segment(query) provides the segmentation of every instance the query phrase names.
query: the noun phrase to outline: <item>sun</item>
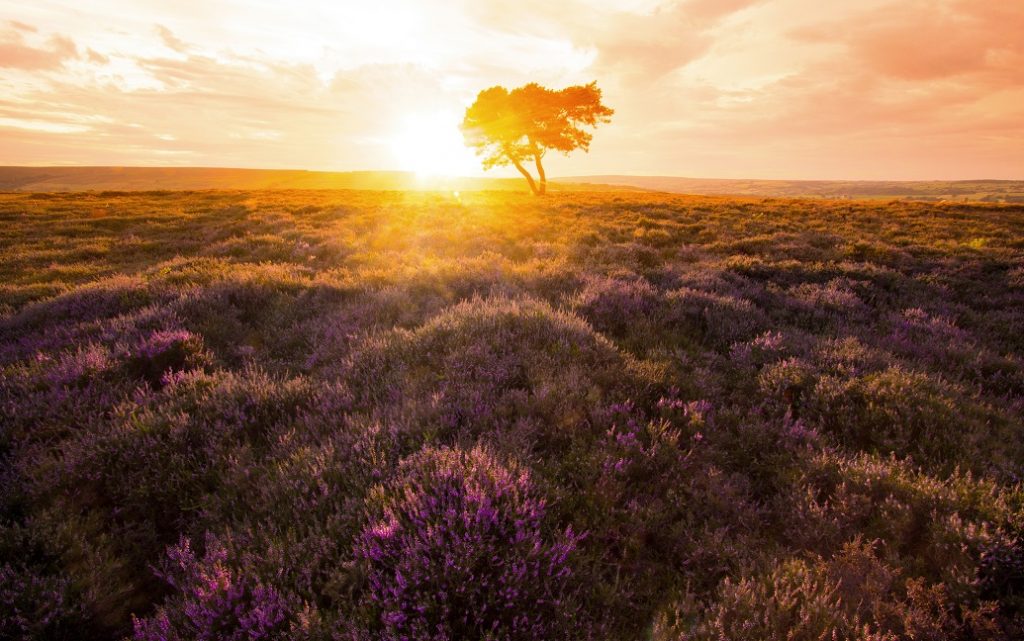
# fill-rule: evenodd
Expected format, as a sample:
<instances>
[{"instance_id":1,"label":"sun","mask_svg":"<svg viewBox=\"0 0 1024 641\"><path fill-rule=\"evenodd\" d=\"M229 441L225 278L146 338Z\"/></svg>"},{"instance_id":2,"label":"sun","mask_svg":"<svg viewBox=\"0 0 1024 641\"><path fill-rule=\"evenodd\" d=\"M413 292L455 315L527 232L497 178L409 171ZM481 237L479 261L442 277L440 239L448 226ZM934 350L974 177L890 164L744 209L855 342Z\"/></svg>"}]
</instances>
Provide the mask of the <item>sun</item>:
<instances>
[{"instance_id":1,"label":"sun","mask_svg":"<svg viewBox=\"0 0 1024 641\"><path fill-rule=\"evenodd\" d=\"M458 128L458 119L452 114L443 112L409 114L402 119L389 139L389 144L399 169L415 172L418 177L441 176L462 176L479 173L480 166L472 151L464 145L462 134Z\"/></svg>"}]
</instances>

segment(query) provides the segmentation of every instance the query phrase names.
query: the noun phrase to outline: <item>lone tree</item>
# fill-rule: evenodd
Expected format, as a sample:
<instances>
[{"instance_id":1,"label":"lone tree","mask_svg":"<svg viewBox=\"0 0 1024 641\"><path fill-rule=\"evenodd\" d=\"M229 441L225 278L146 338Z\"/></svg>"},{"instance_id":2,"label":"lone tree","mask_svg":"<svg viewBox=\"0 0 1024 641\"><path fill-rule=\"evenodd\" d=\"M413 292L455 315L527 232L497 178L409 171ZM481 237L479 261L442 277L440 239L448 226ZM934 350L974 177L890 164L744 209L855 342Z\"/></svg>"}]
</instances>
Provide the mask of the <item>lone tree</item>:
<instances>
[{"instance_id":1,"label":"lone tree","mask_svg":"<svg viewBox=\"0 0 1024 641\"><path fill-rule=\"evenodd\" d=\"M601 90L593 82L584 86L573 86L557 91L531 83L510 91L500 85L481 91L472 105L467 108L461 128L467 145L475 148L477 156L481 156L484 169L511 164L525 177L534 195L546 194L547 180L541 160L548 150L555 150L567 155L575 149L588 150L593 135L582 128L609 122L614 111L601 103ZM536 181L522 163L531 159L535 164L538 176Z\"/></svg>"}]
</instances>

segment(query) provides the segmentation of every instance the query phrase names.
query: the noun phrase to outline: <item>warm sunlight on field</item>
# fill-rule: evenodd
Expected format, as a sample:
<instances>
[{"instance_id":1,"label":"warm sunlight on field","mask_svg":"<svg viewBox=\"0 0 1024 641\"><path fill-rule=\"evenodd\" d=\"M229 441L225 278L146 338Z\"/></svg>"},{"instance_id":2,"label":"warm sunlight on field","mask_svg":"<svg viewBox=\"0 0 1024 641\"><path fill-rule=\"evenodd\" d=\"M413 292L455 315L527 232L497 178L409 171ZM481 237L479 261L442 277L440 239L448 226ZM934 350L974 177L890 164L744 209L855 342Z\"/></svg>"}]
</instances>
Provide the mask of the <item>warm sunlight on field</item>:
<instances>
[{"instance_id":1,"label":"warm sunlight on field","mask_svg":"<svg viewBox=\"0 0 1024 641\"><path fill-rule=\"evenodd\" d=\"M535 641L759 641L765 639L1000 641L1021 638L1024 500L1019 483L1024 473L1024 211L1019 206L709 198L629 193L462 193L337 191L165 192L0 195L0 638L43 640L393 641L399 639Z\"/></svg>"},{"instance_id":2,"label":"warm sunlight on field","mask_svg":"<svg viewBox=\"0 0 1024 641\"><path fill-rule=\"evenodd\" d=\"M458 128L459 116L446 112L414 113L404 116L389 139L389 143L395 158L396 168L414 172L420 177L480 175L480 165L472 150L468 149Z\"/></svg>"}]
</instances>

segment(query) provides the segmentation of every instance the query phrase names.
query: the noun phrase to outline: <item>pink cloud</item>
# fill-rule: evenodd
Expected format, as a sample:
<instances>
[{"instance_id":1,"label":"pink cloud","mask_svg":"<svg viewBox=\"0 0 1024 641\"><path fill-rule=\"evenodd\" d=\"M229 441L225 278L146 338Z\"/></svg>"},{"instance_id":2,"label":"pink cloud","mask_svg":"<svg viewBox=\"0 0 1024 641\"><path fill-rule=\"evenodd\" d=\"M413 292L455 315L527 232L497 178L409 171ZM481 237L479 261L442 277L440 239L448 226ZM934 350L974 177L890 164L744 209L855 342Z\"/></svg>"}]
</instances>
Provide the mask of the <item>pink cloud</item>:
<instances>
[{"instance_id":1,"label":"pink cloud","mask_svg":"<svg viewBox=\"0 0 1024 641\"><path fill-rule=\"evenodd\" d=\"M32 31L33 27L12 21L12 29L0 34L0 68L10 68L26 70L44 70L60 68L67 60L78 58L78 50L74 42L70 38L60 35L54 35L41 47L35 47L25 43L23 32Z\"/></svg>"},{"instance_id":2,"label":"pink cloud","mask_svg":"<svg viewBox=\"0 0 1024 641\"><path fill-rule=\"evenodd\" d=\"M86 52L86 57L88 61L94 64L101 65L106 64L110 62L110 58L90 48Z\"/></svg>"},{"instance_id":3,"label":"pink cloud","mask_svg":"<svg viewBox=\"0 0 1024 641\"><path fill-rule=\"evenodd\" d=\"M31 33L35 33L38 31L36 27L14 20L11 20L7 22L13 29L17 30Z\"/></svg>"},{"instance_id":4,"label":"pink cloud","mask_svg":"<svg viewBox=\"0 0 1024 641\"><path fill-rule=\"evenodd\" d=\"M181 53L187 51L188 47L187 44L173 34L170 29L162 25L156 25L155 30L159 36L164 45L174 51Z\"/></svg>"},{"instance_id":5,"label":"pink cloud","mask_svg":"<svg viewBox=\"0 0 1024 641\"><path fill-rule=\"evenodd\" d=\"M467 2L466 10L479 19L481 24L493 29L505 29L542 36L564 37L581 47L592 47L597 53L595 72L604 75L623 74L646 85L704 55L715 42L707 32L730 15L756 4L762 0L695 0L668 2L655 5L649 12L628 11L599 3L582 0L567 0L563 2L550 2L546 0L493 0L488 2Z\"/></svg>"},{"instance_id":6,"label":"pink cloud","mask_svg":"<svg viewBox=\"0 0 1024 641\"><path fill-rule=\"evenodd\" d=\"M984 0L959 0L949 3L925 2L898 2L883 8L853 15L843 20L794 31L796 37L809 40L842 42L848 45L851 63L859 63L882 75L909 81L924 81L966 74L986 74L1007 81L1020 82L1024 77L1024 4L988 2Z\"/></svg>"},{"instance_id":7,"label":"pink cloud","mask_svg":"<svg viewBox=\"0 0 1024 641\"><path fill-rule=\"evenodd\" d=\"M676 7L692 18L704 21L715 21L736 12L756 4L762 0L691 0Z\"/></svg>"}]
</instances>

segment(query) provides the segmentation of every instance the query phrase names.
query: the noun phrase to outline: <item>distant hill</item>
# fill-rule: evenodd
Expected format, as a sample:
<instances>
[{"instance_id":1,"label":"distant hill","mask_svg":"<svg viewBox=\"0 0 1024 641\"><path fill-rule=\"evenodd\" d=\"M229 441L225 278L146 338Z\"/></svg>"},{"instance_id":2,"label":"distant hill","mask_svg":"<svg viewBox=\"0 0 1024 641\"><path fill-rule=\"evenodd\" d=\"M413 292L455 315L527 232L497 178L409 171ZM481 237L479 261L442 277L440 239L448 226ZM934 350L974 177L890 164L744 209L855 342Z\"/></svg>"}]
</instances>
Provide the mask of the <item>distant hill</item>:
<instances>
[{"instance_id":1,"label":"distant hill","mask_svg":"<svg viewBox=\"0 0 1024 641\"><path fill-rule=\"evenodd\" d=\"M442 190L474 191L483 190L526 190L525 183L519 178L422 178L411 172L379 171L333 172L258 169L150 167L0 167L0 191L42 192L102 190L114 191L236 189L240 190L273 189ZM806 181L739 179L706 179L660 176L594 175L561 177L553 180L550 187L553 191L657 191L688 194L769 197L865 198L1007 202L1024 202L1024 181L986 180L952 181Z\"/></svg>"},{"instance_id":2,"label":"distant hill","mask_svg":"<svg viewBox=\"0 0 1024 641\"><path fill-rule=\"evenodd\" d=\"M287 170L214 168L89 167L0 167L0 191L45 192L104 190L130 191L232 189L243 190L278 189L415 190L419 191L446 190L476 191L481 190L526 190L526 183L520 178L419 177L411 172L384 171L330 172ZM575 185L559 182L550 185L552 190L595 191L621 190L637 191L643 188L595 184Z\"/></svg>"},{"instance_id":3,"label":"distant hill","mask_svg":"<svg viewBox=\"0 0 1024 641\"><path fill-rule=\"evenodd\" d=\"M904 198L916 200L963 200L1001 202L1024 202L1024 181L996 180L936 181L809 181L742 179L707 179L660 176L599 175L562 177L558 180L579 184L620 185L656 191L709 195L776 197L818 197L835 199L850 198Z\"/></svg>"}]
</instances>

